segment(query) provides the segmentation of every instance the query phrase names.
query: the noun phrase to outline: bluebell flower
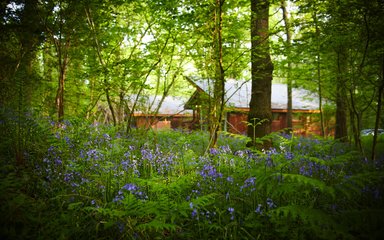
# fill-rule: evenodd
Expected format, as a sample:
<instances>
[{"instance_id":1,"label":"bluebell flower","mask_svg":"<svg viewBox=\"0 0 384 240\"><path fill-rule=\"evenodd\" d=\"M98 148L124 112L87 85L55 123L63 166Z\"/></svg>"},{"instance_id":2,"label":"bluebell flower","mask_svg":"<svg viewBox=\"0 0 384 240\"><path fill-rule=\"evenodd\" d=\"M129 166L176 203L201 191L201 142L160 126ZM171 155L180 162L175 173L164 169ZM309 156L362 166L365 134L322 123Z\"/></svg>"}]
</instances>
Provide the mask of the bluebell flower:
<instances>
[{"instance_id":1,"label":"bluebell flower","mask_svg":"<svg viewBox=\"0 0 384 240\"><path fill-rule=\"evenodd\" d=\"M56 166L62 165L62 162L59 156L58 158L56 158L54 162Z\"/></svg>"},{"instance_id":2,"label":"bluebell flower","mask_svg":"<svg viewBox=\"0 0 384 240\"><path fill-rule=\"evenodd\" d=\"M231 218L229 219L234 220L234 215L235 209L232 207L230 207L227 209L231 216Z\"/></svg>"},{"instance_id":3,"label":"bluebell flower","mask_svg":"<svg viewBox=\"0 0 384 240\"><path fill-rule=\"evenodd\" d=\"M245 156L246 154L244 151L240 150L237 151L233 154L236 156L242 157L241 158Z\"/></svg>"},{"instance_id":4,"label":"bluebell flower","mask_svg":"<svg viewBox=\"0 0 384 240\"><path fill-rule=\"evenodd\" d=\"M228 201L230 197L229 190L226 194L226 200Z\"/></svg>"},{"instance_id":5,"label":"bluebell flower","mask_svg":"<svg viewBox=\"0 0 384 240\"><path fill-rule=\"evenodd\" d=\"M273 201L272 199L268 198L267 197L266 203L268 207L268 208L272 209L272 208L276 207L276 206Z\"/></svg>"},{"instance_id":6,"label":"bluebell flower","mask_svg":"<svg viewBox=\"0 0 384 240\"><path fill-rule=\"evenodd\" d=\"M123 223L119 221L119 222L116 223L120 233L124 233L123 232L125 228L124 224Z\"/></svg>"},{"instance_id":7,"label":"bluebell flower","mask_svg":"<svg viewBox=\"0 0 384 240\"><path fill-rule=\"evenodd\" d=\"M219 151L215 148L210 148L210 150L209 150L211 155L218 155L219 153Z\"/></svg>"},{"instance_id":8,"label":"bluebell flower","mask_svg":"<svg viewBox=\"0 0 384 240\"><path fill-rule=\"evenodd\" d=\"M220 149L222 153L231 153L232 152L229 146L230 145L226 145L224 146L220 146Z\"/></svg>"},{"instance_id":9,"label":"bluebell flower","mask_svg":"<svg viewBox=\"0 0 384 240\"><path fill-rule=\"evenodd\" d=\"M149 198L143 192L139 190L139 189L136 185L132 183L129 183L125 185L118 191L117 200L120 199L118 196L123 196L124 191L123 190L127 191L136 196L136 198L141 199L143 200Z\"/></svg>"},{"instance_id":10,"label":"bluebell flower","mask_svg":"<svg viewBox=\"0 0 384 240\"><path fill-rule=\"evenodd\" d=\"M192 218L197 218L195 219L199 220L197 209L193 209L192 213L191 214Z\"/></svg>"},{"instance_id":11,"label":"bluebell flower","mask_svg":"<svg viewBox=\"0 0 384 240\"><path fill-rule=\"evenodd\" d=\"M260 204L259 203L255 211L255 212L261 215L262 215L263 211L262 210L262 205Z\"/></svg>"},{"instance_id":12,"label":"bluebell flower","mask_svg":"<svg viewBox=\"0 0 384 240\"><path fill-rule=\"evenodd\" d=\"M294 158L294 154L292 152L288 151L286 151L285 154L285 158L288 160L292 160Z\"/></svg>"},{"instance_id":13,"label":"bluebell flower","mask_svg":"<svg viewBox=\"0 0 384 240\"><path fill-rule=\"evenodd\" d=\"M225 179L229 182L232 183L233 183L234 180L233 177L229 176Z\"/></svg>"},{"instance_id":14,"label":"bluebell flower","mask_svg":"<svg viewBox=\"0 0 384 240\"><path fill-rule=\"evenodd\" d=\"M113 202L119 202L124 199L124 196L123 195L119 193L119 194L114 197Z\"/></svg>"},{"instance_id":15,"label":"bluebell flower","mask_svg":"<svg viewBox=\"0 0 384 240\"><path fill-rule=\"evenodd\" d=\"M243 191L243 189L248 188L250 187L250 191L252 192L256 190L257 189L253 186L255 186L255 182L256 178L254 177L249 177L251 178L247 178L244 182L244 184L240 187L240 191Z\"/></svg>"},{"instance_id":16,"label":"bluebell flower","mask_svg":"<svg viewBox=\"0 0 384 240\"><path fill-rule=\"evenodd\" d=\"M137 190L137 186L135 184L129 183L125 185L121 188L126 190L129 191L136 191Z\"/></svg>"},{"instance_id":17,"label":"bluebell flower","mask_svg":"<svg viewBox=\"0 0 384 240\"><path fill-rule=\"evenodd\" d=\"M124 170L127 171L129 167L129 161L122 161L121 164Z\"/></svg>"},{"instance_id":18,"label":"bluebell flower","mask_svg":"<svg viewBox=\"0 0 384 240\"><path fill-rule=\"evenodd\" d=\"M112 138L108 135L110 134L104 133L103 136L105 140L110 141L111 139Z\"/></svg>"}]
</instances>

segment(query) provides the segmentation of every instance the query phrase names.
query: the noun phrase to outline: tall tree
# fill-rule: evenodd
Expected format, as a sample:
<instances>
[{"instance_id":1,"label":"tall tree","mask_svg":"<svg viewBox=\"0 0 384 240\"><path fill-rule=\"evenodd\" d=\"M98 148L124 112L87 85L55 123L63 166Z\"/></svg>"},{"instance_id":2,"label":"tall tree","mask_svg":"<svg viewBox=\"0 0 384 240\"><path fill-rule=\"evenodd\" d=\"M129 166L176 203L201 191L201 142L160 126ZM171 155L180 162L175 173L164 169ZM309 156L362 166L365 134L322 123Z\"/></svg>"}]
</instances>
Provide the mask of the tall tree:
<instances>
[{"instance_id":1,"label":"tall tree","mask_svg":"<svg viewBox=\"0 0 384 240\"><path fill-rule=\"evenodd\" d=\"M336 114L335 139L339 139L346 142L348 133L347 130L347 113L348 111L346 99L347 97L345 85L346 81L347 71L347 53L345 48L341 45L337 51L337 76L336 81L337 79L336 88Z\"/></svg>"},{"instance_id":2,"label":"tall tree","mask_svg":"<svg viewBox=\"0 0 384 240\"><path fill-rule=\"evenodd\" d=\"M292 73L291 75L292 69L291 52L292 40L291 25L289 17L289 12L287 8L287 1L285 0L281 0L280 3L283 14L284 25L285 29L285 33L286 37L285 44L287 63L287 76L286 74L287 82L287 120L286 118L287 123L287 127L291 132L292 130L292 79Z\"/></svg>"},{"instance_id":3,"label":"tall tree","mask_svg":"<svg viewBox=\"0 0 384 240\"><path fill-rule=\"evenodd\" d=\"M252 144L256 145L255 138L264 136L270 133L271 129L272 116L271 105L271 90L273 67L270 55L269 40L269 12L270 0L251 0L251 58L252 90L250 104L250 109L248 119L249 124L248 129L248 135L252 140Z\"/></svg>"},{"instance_id":4,"label":"tall tree","mask_svg":"<svg viewBox=\"0 0 384 240\"><path fill-rule=\"evenodd\" d=\"M214 100L213 109L211 117L212 117L210 129L210 147L215 147L217 142L218 136L218 131L220 127L222 119L224 108L225 82L223 64L223 42L222 38L223 12L223 8L224 0L215 0L214 17L213 45L213 52L214 72L215 70L214 79Z\"/></svg>"},{"instance_id":5,"label":"tall tree","mask_svg":"<svg viewBox=\"0 0 384 240\"><path fill-rule=\"evenodd\" d=\"M110 94L110 84L108 80L108 74L109 70L106 62L103 56L102 52L102 48L99 41L99 26L95 24L92 11L90 7L86 5L85 10L85 11L87 18L88 24L93 37L94 43L94 48L100 64L101 68L102 68L104 88L105 93L109 109L111 113L112 117L113 124L116 126L117 122L116 117L115 110L112 104L112 102Z\"/></svg>"},{"instance_id":6,"label":"tall tree","mask_svg":"<svg viewBox=\"0 0 384 240\"><path fill-rule=\"evenodd\" d=\"M76 39L77 30L83 14L79 13L84 9L78 1L64 1L60 0L58 1L50 1L44 2L45 6L45 10L47 14L44 18L46 31L48 37L55 49L56 53L58 73L58 86L55 100L56 104L58 121L62 121L64 117L64 103L65 85L70 58L70 53L72 46L71 46Z\"/></svg>"},{"instance_id":7,"label":"tall tree","mask_svg":"<svg viewBox=\"0 0 384 240\"><path fill-rule=\"evenodd\" d=\"M33 0L25 2L22 1L3 1L0 5L0 66L0 116L9 115L13 121L8 124L7 132L2 133L3 137L12 139L3 142L4 138L1 139L3 147L8 147L7 152L10 151L14 156L17 164L24 165L24 152L30 133L25 127L25 123L32 106L33 95L38 77L34 62L39 45L43 39L42 36L43 26L38 17L40 10L37 0ZM12 142L8 146L7 142ZM6 135L12 132L12 135Z\"/></svg>"}]
</instances>

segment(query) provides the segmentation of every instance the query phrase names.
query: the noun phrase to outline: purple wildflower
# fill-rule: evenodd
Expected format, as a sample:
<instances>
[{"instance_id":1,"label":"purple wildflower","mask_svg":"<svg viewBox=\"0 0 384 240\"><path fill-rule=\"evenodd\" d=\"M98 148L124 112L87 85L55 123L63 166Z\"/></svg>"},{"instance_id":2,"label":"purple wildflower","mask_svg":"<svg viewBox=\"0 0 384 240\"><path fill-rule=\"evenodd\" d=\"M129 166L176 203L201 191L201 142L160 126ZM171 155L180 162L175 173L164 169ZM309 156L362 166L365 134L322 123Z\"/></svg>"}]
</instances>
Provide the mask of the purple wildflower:
<instances>
[{"instance_id":1,"label":"purple wildflower","mask_svg":"<svg viewBox=\"0 0 384 240\"><path fill-rule=\"evenodd\" d=\"M262 210L262 205L260 204L259 203L255 211L256 213L262 215L263 211Z\"/></svg>"},{"instance_id":2,"label":"purple wildflower","mask_svg":"<svg viewBox=\"0 0 384 240\"><path fill-rule=\"evenodd\" d=\"M276 207L276 204L274 204L273 200L269 198L267 198L266 203L268 207L268 208L272 209L272 208Z\"/></svg>"},{"instance_id":3,"label":"purple wildflower","mask_svg":"<svg viewBox=\"0 0 384 240\"><path fill-rule=\"evenodd\" d=\"M231 216L231 218L229 219L234 220L235 209L232 207L230 207L227 209Z\"/></svg>"},{"instance_id":4,"label":"purple wildflower","mask_svg":"<svg viewBox=\"0 0 384 240\"><path fill-rule=\"evenodd\" d=\"M219 153L219 152L216 148L212 148L209 150L211 155L218 155Z\"/></svg>"}]
</instances>

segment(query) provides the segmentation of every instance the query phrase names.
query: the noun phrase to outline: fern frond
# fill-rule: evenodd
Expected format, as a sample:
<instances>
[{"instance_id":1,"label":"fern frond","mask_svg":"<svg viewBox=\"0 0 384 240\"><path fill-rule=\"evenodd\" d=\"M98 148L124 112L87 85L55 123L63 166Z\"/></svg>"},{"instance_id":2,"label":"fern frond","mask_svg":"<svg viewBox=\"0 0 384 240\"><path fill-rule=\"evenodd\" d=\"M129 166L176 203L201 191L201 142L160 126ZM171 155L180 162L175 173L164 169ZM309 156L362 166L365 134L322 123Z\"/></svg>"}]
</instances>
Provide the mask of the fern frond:
<instances>
[{"instance_id":1,"label":"fern frond","mask_svg":"<svg viewBox=\"0 0 384 240\"><path fill-rule=\"evenodd\" d=\"M286 222L286 221L294 223L298 226L302 224L306 225L308 230L307 234L315 239L353 239L353 236L350 235L343 226L339 225L331 215L327 214L323 211L315 209L308 207L296 205L285 206L279 207L270 211L272 217L272 221L277 222Z\"/></svg>"},{"instance_id":2,"label":"fern frond","mask_svg":"<svg viewBox=\"0 0 384 240\"><path fill-rule=\"evenodd\" d=\"M166 223L156 218L151 221L147 223L139 224L137 227L138 230L145 231L145 232L149 231L153 231L158 233L166 231L170 232L174 232L177 230L177 226L176 224Z\"/></svg>"},{"instance_id":3,"label":"fern frond","mask_svg":"<svg viewBox=\"0 0 384 240\"><path fill-rule=\"evenodd\" d=\"M318 179L305 176L299 174L285 173L281 174L277 173L272 175L273 176L282 178L282 183L276 186L275 190L281 194L297 194L298 189L306 188L312 191L320 191L321 193L331 197L332 199L336 199L336 193L334 187L328 186L322 181Z\"/></svg>"}]
</instances>

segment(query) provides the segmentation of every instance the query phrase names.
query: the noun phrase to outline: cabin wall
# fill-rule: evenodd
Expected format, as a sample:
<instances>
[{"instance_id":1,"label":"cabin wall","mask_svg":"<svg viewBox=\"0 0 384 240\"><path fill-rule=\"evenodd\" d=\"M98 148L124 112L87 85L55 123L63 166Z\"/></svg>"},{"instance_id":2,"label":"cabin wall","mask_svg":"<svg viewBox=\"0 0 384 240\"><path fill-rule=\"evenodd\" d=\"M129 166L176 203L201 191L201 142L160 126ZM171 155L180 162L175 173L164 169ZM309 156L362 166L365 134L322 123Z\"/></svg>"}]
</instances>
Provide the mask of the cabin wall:
<instances>
[{"instance_id":1,"label":"cabin wall","mask_svg":"<svg viewBox=\"0 0 384 240\"><path fill-rule=\"evenodd\" d=\"M298 113L294 113L292 122L294 134L303 136L314 135L320 135L320 124L316 116L316 114L310 113L296 112ZM247 130L248 112L227 112L227 131L236 134L240 134L247 135ZM273 120L271 124L271 131L275 132L283 130L287 128L287 112L282 112L272 111ZM332 129L332 125L331 123L327 129L326 135L330 135L333 133Z\"/></svg>"},{"instance_id":2,"label":"cabin wall","mask_svg":"<svg viewBox=\"0 0 384 240\"><path fill-rule=\"evenodd\" d=\"M148 128L150 127L157 130L162 129L173 129L184 128L188 128L188 123L192 121L192 117L188 115L183 116L161 117L159 116L155 117L151 116L136 116L136 127L139 128ZM149 124L152 123L154 124Z\"/></svg>"}]
</instances>

